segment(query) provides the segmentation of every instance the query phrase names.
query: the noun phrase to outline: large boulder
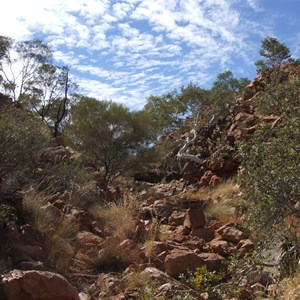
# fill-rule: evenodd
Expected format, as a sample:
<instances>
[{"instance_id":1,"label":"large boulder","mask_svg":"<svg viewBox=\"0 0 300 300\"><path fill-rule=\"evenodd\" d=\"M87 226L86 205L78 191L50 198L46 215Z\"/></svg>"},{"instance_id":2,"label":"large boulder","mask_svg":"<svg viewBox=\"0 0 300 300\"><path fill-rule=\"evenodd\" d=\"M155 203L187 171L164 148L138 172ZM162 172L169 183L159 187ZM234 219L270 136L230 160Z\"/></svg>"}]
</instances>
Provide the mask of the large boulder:
<instances>
[{"instance_id":1,"label":"large boulder","mask_svg":"<svg viewBox=\"0 0 300 300\"><path fill-rule=\"evenodd\" d=\"M204 260L204 259L200 257L195 253L191 251L181 250L175 249L177 250L173 250L170 254L166 256L164 265L165 269L165 272L170 276L175 278L179 276L180 274L195 270L197 267L205 265Z\"/></svg>"},{"instance_id":2,"label":"large boulder","mask_svg":"<svg viewBox=\"0 0 300 300\"><path fill-rule=\"evenodd\" d=\"M186 213L185 219L184 222L184 226L190 229L200 228L205 226L206 224L206 219L204 213L202 209L189 209Z\"/></svg>"},{"instance_id":3,"label":"large boulder","mask_svg":"<svg viewBox=\"0 0 300 300\"><path fill-rule=\"evenodd\" d=\"M4 275L1 275L1 284L2 290L6 300L68 300L78 300L80 299L77 292L73 286L62 276L58 274L50 272L42 271L28 271L14 270Z\"/></svg>"}]
</instances>

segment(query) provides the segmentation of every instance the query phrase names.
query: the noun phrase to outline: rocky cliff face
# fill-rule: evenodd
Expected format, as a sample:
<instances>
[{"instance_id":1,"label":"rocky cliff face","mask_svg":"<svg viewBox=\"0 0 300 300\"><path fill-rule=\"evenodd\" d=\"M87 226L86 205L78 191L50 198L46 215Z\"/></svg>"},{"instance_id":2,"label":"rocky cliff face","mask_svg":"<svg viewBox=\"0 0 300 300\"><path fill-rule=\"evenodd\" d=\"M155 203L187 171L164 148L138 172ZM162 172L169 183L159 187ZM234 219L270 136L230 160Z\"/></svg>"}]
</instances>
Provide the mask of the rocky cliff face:
<instances>
[{"instance_id":1,"label":"rocky cliff face","mask_svg":"<svg viewBox=\"0 0 300 300\"><path fill-rule=\"evenodd\" d=\"M209 126L202 128L197 132L197 138L192 146L194 155L197 152L197 156L204 159L204 163L198 164L193 161L186 162L182 173L183 179L189 183L198 184L201 186L215 186L225 179L232 177L239 171L240 161L237 151L237 144L242 141L247 141L251 142L251 137L256 131L258 126L265 124L270 124L273 129L281 120L282 116L272 115L264 115L259 112L256 107L256 102L257 98L263 95L266 88L276 75L276 71L267 70L262 74L258 75L254 79L245 89L243 94L236 99L236 104L230 108L229 114L223 118L209 124ZM280 78L278 82L289 81L296 77L300 77L300 66L297 61L296 63L283 63L280 67ZM163 138L169 140L181 140L183 144L186 138L190 133L179 136L174 132ZM170 155L175 155L175 151Z\"/></svg>"}]
</instances>

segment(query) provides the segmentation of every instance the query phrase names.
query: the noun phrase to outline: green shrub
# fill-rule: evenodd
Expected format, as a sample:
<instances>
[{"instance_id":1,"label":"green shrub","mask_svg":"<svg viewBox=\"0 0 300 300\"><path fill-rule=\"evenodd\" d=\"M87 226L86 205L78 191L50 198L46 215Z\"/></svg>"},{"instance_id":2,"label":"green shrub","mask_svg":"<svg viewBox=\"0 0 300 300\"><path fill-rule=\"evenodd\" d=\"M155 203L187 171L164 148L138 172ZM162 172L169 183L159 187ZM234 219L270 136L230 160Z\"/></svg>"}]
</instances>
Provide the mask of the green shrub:
<instances>
[{"instance_id":1,"label":"green shrub","mask_svg":"<svg viewBox=\"0 0 300 300\"><path fill-rule=\"evenodd\" d=\"M257 109L265 113L276 114L281 117L276 124L269 125L263 124L256 131L251 143L245 142L240 145L240 153L244 172L240 178L245 194L245 199L251 203L247 220L251 229L256 228L269 230L274 224L279 224L288 217L300 218L300 175L299 171L300 159L300 79L293 77L287 81L279 83L270 83L266 88L265 92L260 95L256 100Z\"/></svg>"},{"instance_id":2,"label":"green shrub","mask_svg":"<svg viewBox=\"0 0 300 300\"><path fill-rule=\"evenodd\" d=\"M33 115L15 108L12 108L8 110L0 112L0 177L15 173L21 170L23 172L35 165L39 151L48 139L48 134L46 129L39 120L35 119Z\"/></svg>"}]
</instances>

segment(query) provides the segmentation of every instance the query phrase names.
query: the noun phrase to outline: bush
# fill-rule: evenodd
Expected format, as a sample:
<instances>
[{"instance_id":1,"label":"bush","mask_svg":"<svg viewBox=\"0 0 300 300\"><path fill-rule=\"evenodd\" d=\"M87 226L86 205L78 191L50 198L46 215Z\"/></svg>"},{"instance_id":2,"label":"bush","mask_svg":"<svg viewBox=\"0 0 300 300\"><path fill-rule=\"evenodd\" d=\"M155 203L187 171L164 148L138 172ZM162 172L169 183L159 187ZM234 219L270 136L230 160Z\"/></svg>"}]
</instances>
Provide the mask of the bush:
<instances>
[{"instance_id":1,"label":"bush","mask_svg":"<svg viewBox=\"0 0 300 300\"><path fill-rule=\"evenodd\" d=\"M280 223L289 216L300 218L300 175L299 170L300 158L300 81L296 78L292 78L288 81L274 85L270 84L265 92L257 98L258 109L267 113L267 107L269 107L269 113L275 113L280 114L281 120L276 125L263 125L257 129L254 137L251 143L244 143L240 145L240 152L244 171L241 177L241 182L245 192L245 197L251 204L251 208L248 215L248 223L250 227L269 230L274 225Z\"/></svg>"},{"instance_id":2,"label":"bush","mask_svg":"<svg viewBox=\"0 0 300 300\"><path fill-rule=\"evenodd\" d=\"M72 161L67 161L63 163L49 163L44 169L40 177L40 181L38 187L39 190L46 194L62 193L65 191L70 191L70 192L78 186L85 184L92 177L88 175L80 164L76 162Z\"/></svg>"},{"instance_id":3,"label":"bush","mask_svg":"<svg viewBox=\"0 0 300 300\"><path fill-rule=\"evenodd\" d=\"M36 164L38 153L48 139L48 132L41 122L34 118L31 114L15 108L11 108L7 110L0 112L0 145L1 143L0 152L0 178L8 175L15 174L19 171L25 172L30 168Z\"/></svg>"}]
</instances>

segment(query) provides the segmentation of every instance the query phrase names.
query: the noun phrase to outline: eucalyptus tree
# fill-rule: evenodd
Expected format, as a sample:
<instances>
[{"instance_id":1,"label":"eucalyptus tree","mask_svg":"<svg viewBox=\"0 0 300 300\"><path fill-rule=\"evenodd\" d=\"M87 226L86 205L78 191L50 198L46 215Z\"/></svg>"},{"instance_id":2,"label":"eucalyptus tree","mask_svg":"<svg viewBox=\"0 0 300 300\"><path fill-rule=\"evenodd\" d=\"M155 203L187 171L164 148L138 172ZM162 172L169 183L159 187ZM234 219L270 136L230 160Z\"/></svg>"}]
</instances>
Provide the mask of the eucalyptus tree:
<instances>
[{"instance_id":1,"label":"eucalyptus tree","mask_svg":"<svg viewBox=\"0 0 300 300\"><path fill-rule=\"evenodd\" d=\"M60 67L53 64L53 59L52 50L45 43L40 40L16 41L6 37L0 37L0 61L1 87L5 94L10 96L15 102L37 113L52 131L54 137L58 136L63 129L64 123L67 119L71 98L71 94L76 89L76 85L70 79L70 72L67 66Z\"/></svg>"},{"instance_id":2,"label":"eucalyptus tree","mask_svg":"<svg viewBox=\"0 0 300 300\"><path fill-rule=\"evenodd\" d=\"M72 107L72 121L69 131L69 135L75 146L82 151L84 156L91 162L99 168L103 170L103 179L104 185L108 184L124 171L130 167L131 161L148 140L148 132L147 123L142 112L131 112L126 106L110 101L100 101L94 98L87 97L83 97L80 101Z\"/></svg>"}]
</instances>

